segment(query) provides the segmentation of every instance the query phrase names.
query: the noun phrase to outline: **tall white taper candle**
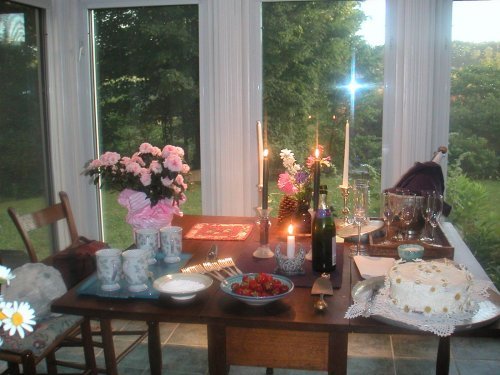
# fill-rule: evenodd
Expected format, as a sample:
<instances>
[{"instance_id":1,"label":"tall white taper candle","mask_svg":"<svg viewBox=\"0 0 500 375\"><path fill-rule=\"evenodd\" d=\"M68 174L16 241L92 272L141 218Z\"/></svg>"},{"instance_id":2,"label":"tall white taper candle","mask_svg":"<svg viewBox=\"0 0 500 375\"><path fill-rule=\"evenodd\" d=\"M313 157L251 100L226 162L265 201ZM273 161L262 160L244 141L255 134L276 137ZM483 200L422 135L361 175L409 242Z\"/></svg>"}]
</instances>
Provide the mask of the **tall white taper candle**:
<instances>
[{"instance_id":1,"label":"tall white taper candle","mask_svg":"<svg viewBox=\"0 0 500 375\"><path fill-rule=\"evenodd\" d=\"M349 169L349 123L347 120L345 127L345 143L344 154L343 175L342 186L344 187L348 187L349 181L348 183Z\"/></svg>"}]
</instances>

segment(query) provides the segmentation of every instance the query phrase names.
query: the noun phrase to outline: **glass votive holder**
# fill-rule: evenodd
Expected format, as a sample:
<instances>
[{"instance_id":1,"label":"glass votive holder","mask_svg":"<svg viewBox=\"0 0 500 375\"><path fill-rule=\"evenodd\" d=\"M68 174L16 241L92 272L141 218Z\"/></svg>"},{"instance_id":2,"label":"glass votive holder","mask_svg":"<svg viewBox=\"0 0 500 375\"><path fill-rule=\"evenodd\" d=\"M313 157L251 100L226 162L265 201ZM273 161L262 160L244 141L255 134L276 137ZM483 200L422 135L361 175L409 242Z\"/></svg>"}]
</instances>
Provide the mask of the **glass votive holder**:
<instances>
[{"instance_id":1,"label":"glass votive holder","mask_svg":"<svg viewBox=\"0 0 500 375\"><path fill-rule=\"evenodd\" d=\"M296 252L294 257L292 258L287 257L286 253L284 254L281 253L281 246L278 244L275 250L275 257L277 265L276 272L281 274L288 275L297 275L305 273L303 266L305 261L305 257L306 253L302 246L299 243L299 250Z\"/></svg>"}]
</instances>

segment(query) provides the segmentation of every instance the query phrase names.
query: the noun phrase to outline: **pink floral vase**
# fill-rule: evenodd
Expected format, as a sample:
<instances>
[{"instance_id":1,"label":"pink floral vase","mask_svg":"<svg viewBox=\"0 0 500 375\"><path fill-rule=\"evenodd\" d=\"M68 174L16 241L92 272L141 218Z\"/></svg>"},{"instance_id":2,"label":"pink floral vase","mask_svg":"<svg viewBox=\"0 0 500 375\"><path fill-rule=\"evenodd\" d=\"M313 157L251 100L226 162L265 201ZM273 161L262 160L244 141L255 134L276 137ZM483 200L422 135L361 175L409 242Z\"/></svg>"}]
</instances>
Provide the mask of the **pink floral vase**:
<instances>
[{"instance_id":1,"label":"pink floral vase","mask_svg":"<svg viewBox=\"0 0 500 375\"><path fill-rule=\"evenodd\" d=\"M141 229L154 229L158 230L163 227L170 226L174 215L182 216L182 212L177 204L174 204L173 199L161 199L156 205L152 206L150 201L147 197L145 193L129 189L125 189L120 194L118 198L118 203L129 210L126 219L127 223L131 225L134 230Z\"/></svg>"}]
</instances>

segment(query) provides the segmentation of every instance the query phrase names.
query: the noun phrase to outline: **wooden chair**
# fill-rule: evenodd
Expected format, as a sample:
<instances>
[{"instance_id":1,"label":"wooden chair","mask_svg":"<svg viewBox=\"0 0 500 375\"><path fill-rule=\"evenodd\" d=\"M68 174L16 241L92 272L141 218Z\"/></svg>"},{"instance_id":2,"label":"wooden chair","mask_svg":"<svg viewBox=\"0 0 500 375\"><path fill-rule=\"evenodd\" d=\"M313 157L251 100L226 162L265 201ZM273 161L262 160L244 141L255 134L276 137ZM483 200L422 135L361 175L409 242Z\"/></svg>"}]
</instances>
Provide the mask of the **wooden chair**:
<instances>
[{"instance_id":1,"label":"wooden chair","mask_svg":"<svg viewBox=\"0 0 500 375\"><path fill-rule=\"evenodd\" d=\"M79 249L96 241L89 240L85 237L79 235L77 229L67 193L59 191L60 202L34 212L20 215L15 209L11 207L7 210L20 234L25 245L28 256L31 262L40 262L39 258L30 236L30 232L39 228L54 224L60 221L66 222L70 237L70 245L41 261L46 264L54 266L59 269L68 287L72 287L81 280L74 280L75 269L65 270L57 266L56 261L61 259L61 255L65 255L64 262L74 260L74 258L65 256ZM138 336L123 353L123 355L118 358L122 358L144 339L147 335L147 329L142 330L132 330L116 331L112 333L115 335L125 335ZM66 343L75 346L75 335L66 338ZM92 346L102 347L103 343L93 341L90 338ZM75 265L81 269L82 262L79 258ZM90 328L90 322L84 321L85 329ZM91 331L91 335L100 335L100 331ZM51 352L50 362L54 364L54 358ZM104 372L104 369L98 369L99 372ZM92 258L88 256L85 261ZM84 271L88 274L88 269Z\"/></svg>"},{"instance_id":2,"label":"wooden chair","mask_svg":"<svg viewBox=\"0 0 500 375\"><path fill-rule=\"evenodd\" d=\"M31 262L38 262L39 260L34 246L29 236L29 232L42 227L50 225L62 220L66 221L71 241L69 247L73 247L78 245L83 241L90 241L85 238L79 236L70 205L67 193L61 191L59 194L61 202L28 214L19 215L15 209L10 206L7 211L20 234Z\"/></svg>"}]
</instances>

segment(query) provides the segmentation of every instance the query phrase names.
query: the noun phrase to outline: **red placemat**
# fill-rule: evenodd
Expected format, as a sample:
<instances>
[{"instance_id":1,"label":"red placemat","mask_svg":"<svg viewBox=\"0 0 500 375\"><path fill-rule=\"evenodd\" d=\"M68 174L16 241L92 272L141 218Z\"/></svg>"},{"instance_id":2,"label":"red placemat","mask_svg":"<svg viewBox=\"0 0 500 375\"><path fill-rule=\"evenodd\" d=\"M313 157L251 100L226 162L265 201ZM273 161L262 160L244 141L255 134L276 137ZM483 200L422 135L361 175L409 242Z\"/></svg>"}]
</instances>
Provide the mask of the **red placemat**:
<instances>
[{"instance_id":1,"label":"red placemat","mask_svg":"<svg viewBox=\"0 0 500 375\"><path fill-rule=\"evenodd\" d=\"M225 224L203 223L199 223L194 225L185 236L186 239L220 240L245 240L251 232L253 225L251 224Z\"/></svg>"}]
</instances>

